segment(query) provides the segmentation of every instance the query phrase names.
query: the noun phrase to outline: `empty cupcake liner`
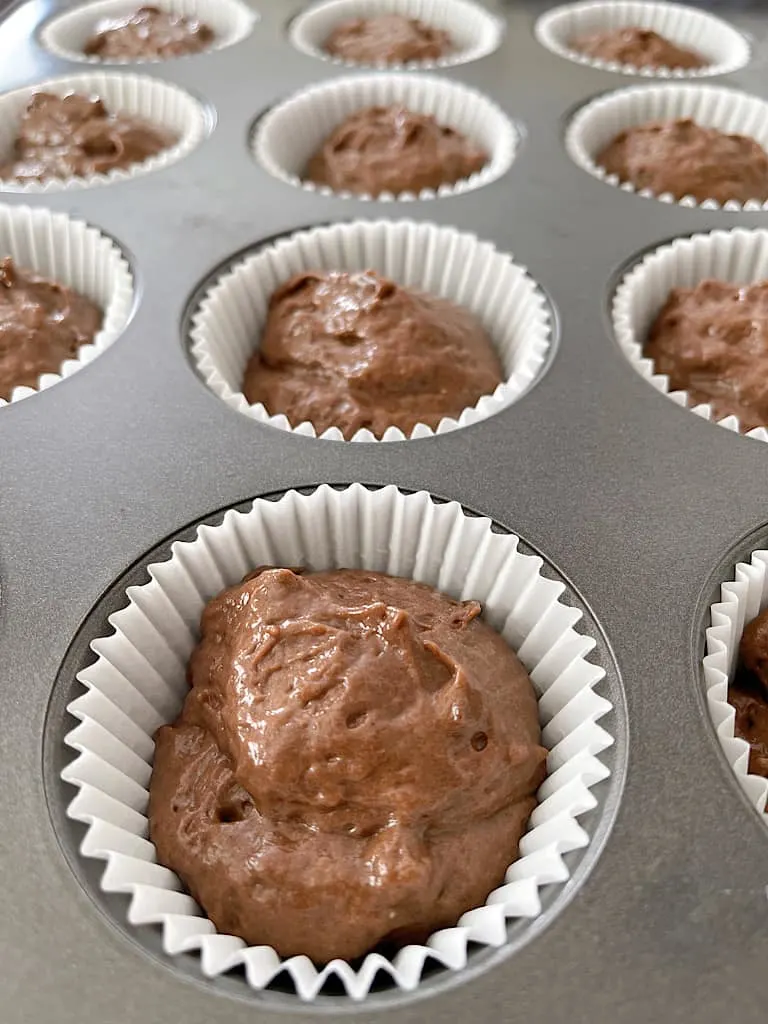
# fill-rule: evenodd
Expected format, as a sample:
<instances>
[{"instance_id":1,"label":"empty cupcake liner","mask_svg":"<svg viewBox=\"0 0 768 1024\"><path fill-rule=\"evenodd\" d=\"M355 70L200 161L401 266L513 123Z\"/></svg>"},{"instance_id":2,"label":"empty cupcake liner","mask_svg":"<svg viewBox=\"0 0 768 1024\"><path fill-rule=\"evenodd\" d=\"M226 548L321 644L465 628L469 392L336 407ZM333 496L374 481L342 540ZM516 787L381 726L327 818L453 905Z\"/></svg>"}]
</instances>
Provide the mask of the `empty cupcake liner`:
<instances>
[{"instance_id":1,"label":"empty cupcake liner","mask_svg":"<svg viewBox=\"0 0 768 1024\"><path fill-rule=\"evenodd\" d=\"M768 279L768 230L750 230L738 228L728 231L720 230L677 240L652 252L626 274L616 291L612 312L614 331L620 347L634 368L656 388L681 406L689 408L704 419L712 420L713 410L709 404L695 404L686 391L670 391L669 377L656 372L653 361L643 355L643 345L654 322L673 288L693 288L703 280L710 279L745 285ZM730 416L716 422L721 426L735 432L741 430L736 416ZM749 431L746 436L768 442L768 424Z\"/></svg>"},{"instance_id":2,"label":"empty cupcake liner","mask_svg":"<svg viewBox=\"0 0 768 1024\"><path fill-rule=\"evenodd\" d=\"M0 180L0 191L20 193L46 193L108 185L167 167L183 158L201 142L208 130L208 119L204 108L187 93L175 85L143 76L113 72L85 72L56 78L0 95L0 160L9 160L12 156L21 117L31 97L40 91L63 95L74 92L99 96L110 113L123 113L140 117L157 126L174 131L180 137L176 144L138 164L125 169L115 169L106 174L21 183L10 179Z\"/></svg>"},{"instance_id":3,"label":"empty cupcake liner","mask_svg":"<svg viewBox=\"0 0 768 1024\"><path fill-rule=\"evenodd\" d=\"M134 299L133 281L127 260L114 242L92 227L63 213L55 213L39 208L0 206L0 258L11 256L16 264L67 286L90 298L103 310L103 325L92 343L80 347L75 358L66 360L56 373L46 373L40 377L36 388L18 387L12 391L10 402L15 402L48 388L69 376L91 361L113 343L128 322ZM0 398L0 407L10 404Z\"/></svg>"},{"instance_id":4,"label":"empty cupcake liner","mask_svg":"<svg viewBox=\"0 0 768 1024\"><path fill-rule=\"evenodd\" d=\"M751 137L768 151L768 102L738 91L710 85L690 84L666 84L655 86L635 86L604 95L589 103L575 115L566 133L566 148L573 161L594 176L627 192L637 191L631 183L621 183L616 175L610 175L595 162L603 149L624 130L651 122L690 118L702 127L713 128L726 133L736 133ZM701 203L691 196L678 200L668 193L656 195L647 188L637 194L686 207L700 207L704 209L720 209L721 205L711 198ZM722 209L732 211L755 211L768 208L768 201L751 200L744 204L733 200L722 205Z\"/></svg>"},{"instance_id":5,"label":"empty cupcake liner","mask_svg":"<svg viewBox=\"0 0 768 1024\"><path fill-rule=\"evenodd\" d=\"M706 655L703 660L703 667L707 706L722 749L747 798L761 815L768 809L768 779L748 773L750 748L749 743L735 736L735 710L728 701L728 688L736 669L740 642L745 626L768 606L768 550L755 550L748 561L736 564L733 580L722 583L720 590L720 600L710 607L711 625L706 631Z\"/></svg>"},{"instance_id":6,"label":"empty cupcake liner","mask_svg":"<svg viewBox=\"0 0 768 1024\"><path fill-rule=\"evenodd\" d=\"M44 25L40 34L40 43L53 54L63 59L94 64L121 64L156 63L167 58L140 58L105 60L87 55L82 51L86 41L94 34L98 21L134 13L140 5L136 0L97 0L97 2L82 4L53 18ZM215 32L215 39L206 52L225 48L239 42L249 34L258 18L257 13L238 0L152 0L151 5L178 15L196 18L208 25Z\"/></svg>"},{"instance_id":7,"label":"empty cupcake liner","mask_svg":"<svg viewBox=\"0 0 768 1024\"><path fill-rule=\"evenodd\" d=\"M424 424L417 425L409 436L416 438L445 433L486 419L513 403L541 373L549 350L551 327L546 299L522 266L515 264L511 256L497 251L493 245L451 228L416 222L356 221L296 233L247 257L221 276L206 293L191 321L191 352L199 372L210 389L234 409L264 423L307 436L318 436L312 423L291 424L284 415L270 415L261 403L250 405L241 390L247 361L258 346L272 293L284 281L303 270L354 271L372 269L395 280L400 285L445 297L475 314L494 342L507 378L456 419L445 417L435 430ZM383 441L405 441L404 432L393 425L381 436ZM344 440L341 430L333 426L319 435L323 439ZM371 431L362 428L352 437L353 441L378 441Z\"/></svg>"},{"instance_id":8,"label":"empty cupcake liner","mask_svg":"<svg viewBox=\"0 0 768 1024\"><path fill-rule=\"evenodd\" d=\"M459 194L481 187L501 177L510 168L519 142L518 132L500 108L477 91L457 82L415 74L368 74L337 79L303 90L270 110L258 123L251 142L253 156L270 174L291 184L320 194L367 200L375 197L345 191L336 193L329 187L301 180L310 158L339 124L358 110L371 106L401 104L411 111L434 116L441 125L452 127L485 149L490 160L480 171L451 185L441 185L437 190L425 189L416 194L408 192L397 194L383 193L376 197L379 201L427 199Z\"/></svg>"},{"instance_id":9,"label":"empty cupcake liner","mask_svg":"<svg viewBox=\"0 0 768 1024\"><path fill-rule=\"evenodd\" d=\"M520 553L516 536L494 532L488 519L468 516L457 503L436 504L425 491L406 495L391 486L373 492L355 484L340 492L324 485L308 495L290 491L277 501L257 499L248 512L227 511L220 526L200 526L195 541L174 543L169 560L149 566L150 583L126 590L127 606L108 619L114 632L92 643L97 660L77 675L86 691L67 708L80 723L65 738L77 756L61 773L78 791L68 808L69 817L88 826L81 855L107 861L100 888L130 895L128 921L132 926L159 925L166 955L199 952L201 972L211 978L241 966L252 989L263 989L284 970L303 1000L315 999L328 979L337 977L351 999L364 1000L379 970L401 989L413 991L430 963L456 972L466 966L470 943L501 948L507 941L507 921L540 914L539 887L567 882L570 872L562 854L587 847L590 839L576 819L598 804L590 788L611 773L598 757L614 740L598 723L613 706L594 691L605 670L585 660L595 641L574 629L582 613L560 601L565 586L542 575L542 558ZM465 913L454 927L435 932L425 945L409 945L391 958L369 953L358 968L337 959L318 969L305 955L283 960L270 946L248 947L236 936L219 934L171 871L157 864L146 815L155 730L177 716L186 693L185 666L196 642L199 619L206 601L262 564L312 567L363 567L426 582L459 599L476 599L483 603L485 619L518 651L538 694L548 770L517 859L483 905Z\"/></svg>"},{"instance_id":10,"label":"empty cupcake liner","mask_svg":"<svg viewBox=\"0 0 768 1024\"><path fill-rule=\"evenodd\" d=\"M290 40L296 48L311 56L345 66L366 66L356 61L348 61L331 55L324 50L324 43L335 27L345 21L360 17L369 18L385 14L401 14L407 17L420 19L431 27L447 31L454 44L450 53L433 61L417 61L399 65L378 64L374 66L389 67L429 68L451 66L477 60L490 54L498 47L503 33L503 22L489 11L468 0L330 0L311 7L295 19L290 28Z\"/></svg>"},{"instance_id":11,"label":"empty cupcake liner","mask_svg":"<svg viewBox=\"0 0 768 1024\"><path fill-rule=\"evenodd\" d=\"M537 22L535 32L539 42L554 53L576 62L607 71L654 78L681 79L709 77L731 73L745 66L750 60L750 45L745 37L726 22L712 14L689 6L663 2L640 2L636 0L589 0L558 7L544 14ZM571 48L571 42L576 36L626 27L635 27L653 30L678 46L693 50L709 62L699 69L639 68L618 62L592 58Z\"/></svg>"}]
</instances>

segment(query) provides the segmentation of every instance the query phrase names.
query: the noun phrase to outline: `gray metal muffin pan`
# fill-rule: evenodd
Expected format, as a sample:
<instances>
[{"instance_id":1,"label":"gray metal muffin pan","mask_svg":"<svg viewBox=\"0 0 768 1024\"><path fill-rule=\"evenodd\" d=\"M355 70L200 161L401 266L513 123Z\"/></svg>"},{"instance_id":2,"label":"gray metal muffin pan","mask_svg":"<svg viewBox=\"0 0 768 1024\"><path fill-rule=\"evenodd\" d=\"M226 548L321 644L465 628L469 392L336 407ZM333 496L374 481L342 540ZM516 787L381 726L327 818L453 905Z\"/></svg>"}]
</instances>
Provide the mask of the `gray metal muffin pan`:
<instances>
[{"instance_id":1,"label":"gray metal muffin pan","mask_svg":"<svg viewBox=\"0 0 768 1024\"><path fill-rule=\"evenodd\" d=\"M483 90L523 127L526 139L508 175L462 197L388 205L322 198L273 180L253 163L246 146L250 125L272 103L302 86L342 74L339 68L294 52L285 26L302 4L261 0L255 32L235 48L139 69L187 88L215 110L216 130L189 158L160 173L101 189L32 197L2 195L0 201L68 211L115 237L132 261L139 295L132 322L114 346L86 369L44 393L0 410L0 685L2 689L0 844L5 892L0 924L0 1020L5 1024L208 1024L307 1019L316 1012L408 1024L456 1021L629 1022L764 1022L768 995L768 828L748 805L719 748L706 714L698 668L709 601L738 558L768 540L768 447L702 421L655 392L627 363L612 336L607 304L626 263L669 238L718 227L765 225L766 215L685 210L622 193L573 166L562 147L565 123L577 104L632 80L561 60L534 42L533 21L550 3L501 5L508 29L497 53L441 74ZM384 990L356 1008L330 995L313 1008L282 991L255 995L237 977L210 985L193 959L169 960L124 924L124 905L111 906L97 894L98 865L76 856L77 833L62 813L69 794L58 780L72 679L128 583L143 578L144 565L167 552L168 538L227 507L289 488L356 481L426 490L490 516L545 555L584 601L614 702L614 776L589 827L594 842L564 892L507 955L480 956L459 976L434 975L411 997ZM272 236L339 219L381 216L431 220L469 230L515 254L547 292L557 313L559 344L544 378L513 407L469 429L405 444L351 445L301 438L260 425L230 410L200 382L185 352L183 326L194 291L216 265ZM4 6L0 28L0 86L10 88L83 67L50 58L35 42L38 25L67 4L30 0ZM754 38L750 67L719 82L768 97L768 15L759 4L709 4Z\"/></svg>"}]
</instances>

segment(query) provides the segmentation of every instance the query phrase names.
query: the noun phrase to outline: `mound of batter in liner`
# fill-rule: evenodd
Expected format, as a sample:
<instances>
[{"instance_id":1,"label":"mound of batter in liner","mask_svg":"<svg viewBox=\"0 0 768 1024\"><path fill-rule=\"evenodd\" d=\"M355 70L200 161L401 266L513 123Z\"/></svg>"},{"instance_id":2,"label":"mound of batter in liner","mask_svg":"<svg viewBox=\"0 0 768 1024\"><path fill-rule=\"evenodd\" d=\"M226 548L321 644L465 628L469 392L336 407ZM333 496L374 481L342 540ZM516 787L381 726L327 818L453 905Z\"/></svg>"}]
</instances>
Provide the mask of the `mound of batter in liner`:
<instances>
[{"instance_id":1,"label":"mound of batter in liner","mask_svg":"<svg viewBox=\"0 0 768 1024\"><path fill-rule=\"evenodd\" d=\"M653 360L656 372L668 375L671 390L685 390L696 404L707 403L713 407L715 420L733 415L738 417L741 429L747 431L759 426L768 426L768 282L742 286L714 280L705 280L692 289L674 289L651 328L643 353Z\"/></svg>"},{"instance_id":2,"label":"mound of batter in liner","mask_svg":"<svg viewBox=\"0 0 768 1024\"><path fill-rule=\"evenodd\" d=\"M745 628L740 645L740 662L735 679L729 689L728 700L736 708L735 734L750 744L749 772L768 778L768 610L765 610Z\"/></svg>"},{"instance_id":3,"label":"mound of batter in liner","mask_svg":"<svg viewBox=\"0 0 768 1024\"><path fill-rule=\"evenodd\" d=\"M200 52L210 47L216 37L213 30L198 19L165 11L153 6L142 6L132 13L120 17L104 19L95 25L95 34L86 41L82 51L89 56L94 56L104 60L124 60L150 58L170 58Z\"/></svg>"},{"instance_id":4,"label":"mound of batter in liner","mask_svg":"<svg viewBox=\"0 0 768 1024\"><path fill-rule=\"evenodd\" d=\"M317 184L330 186L334 190L377 196L383 192L398 194L405 192L417 193L424 189L436 190L442 185L451 185L481 170L488 161L488 153L453 128L441 125L430 115L416 113L397 105L366 108L356 112L339 124L309 161L304 178Z\"/></svg>"},{"instance_id":5,"label":"mound of batter in liner","mask_svg":"<svg viewBox=\"0 0 768 1024\"><path fill-rule=\"evenodd\" d=\"M743 203L752 200L768 201L768 155L754 139L738 134L726 134L715 129L702 127L689 118L651 123L623 131L597 156L597 162L609 174L616 174L622 183L629 182L638 190L648 189L655 195L669 193L677 199L692 196L698 201L714 200L722 205L731 199Z\"/></svg>"},{"instance_id":6,"label":"mound of batter in liner","mask_svg":"<svg viewBox=\"0 0 768 1024\"><path fill-rule=\"evenodd\" d=\"M284 414L293 426L308 420L319 433L335 425L349 440L358 429L366 428L379 437L393 425L408 435L419 422L435 428L444 417L457 417L481 397L494 392L504 373L488 335L471 313L446 299L405 289L371 271L354 272L305 272L290 279L273 293L261 342L246 367L243 391L249 403L262 402L271 415Z\"/></svg>"},{"instance_id":7,"label":"mound of batter in liner","mask_svg":"<svg viewBox=\"0 0 768 1024\"><path fill-rule=\"evenodd\" d=\"M592 33L574 38L569 44L571 49L594 59L642 68L696 69L706 66L708 62L696 52L678 46L653 30L630 26Z\"/></svg>"},{"instance_id":8,"label":"mound of batter in liner","mask_svg":"<svg viewBox=\"0 0 768 1024\"><path fill-rule=\"evenodd\" d=\"M176 872L220 931L241 936L248 944L270 944L283 956L305 954L317 962L358 957L381 943L399 945L423 941L435 929L454 925L463 911L481 905L514 859L546 770L534 692L526 671L503 639L481 620L477 602L458 603L424 585L367 571L338 570L302 575L280 568L260 570L212 600L203 612L200 642L189 663L190 690L178 721L159 730L150 789L150 833L161 862Z\"/></svg>"},{"instance_id":9,"label":"mound of batter in liner","mask_svg":"<svg viewBox=\"0 0 768 1024\"><path fill-rule=\"evenodd\" d=\"M324 48L329 54L351 62L392 65L421 61L434 61L448 54L452 48L451 37L446 31L431 27L419 19L397 14L385 14L369 18L357 18L346 21L336 27L325 42Z\"/></svg>"},{"instance_id":10,"label":"mound of batter in liner","mask_svg":"<svg viewBox=\"0 0 768 1024\"><path fill-rule=\"evenodd\" d=\"M64 361L75 356L82 345L91 343L102 325L102 311L90 300L65 286L16 267L11 258L0 259L0 398L9 401L16 386L37 387L41 374L58 372Z\"/></svg>"},{"instance_id":11,"label":"mound of batter in liner","mask_svg":"<svg viewBox=\"0 0 768 1024\"><path fill-rule=\"evenodd\" d=\"M73 93L63 96L42 92L32 96L21 119L12 159L0 165L0 178L22 181L56 179L104 174L114 169L130 167L174 145L179 139L174 133L127 114L110 114L98 97Z\"/></svg>"}]
</instances>

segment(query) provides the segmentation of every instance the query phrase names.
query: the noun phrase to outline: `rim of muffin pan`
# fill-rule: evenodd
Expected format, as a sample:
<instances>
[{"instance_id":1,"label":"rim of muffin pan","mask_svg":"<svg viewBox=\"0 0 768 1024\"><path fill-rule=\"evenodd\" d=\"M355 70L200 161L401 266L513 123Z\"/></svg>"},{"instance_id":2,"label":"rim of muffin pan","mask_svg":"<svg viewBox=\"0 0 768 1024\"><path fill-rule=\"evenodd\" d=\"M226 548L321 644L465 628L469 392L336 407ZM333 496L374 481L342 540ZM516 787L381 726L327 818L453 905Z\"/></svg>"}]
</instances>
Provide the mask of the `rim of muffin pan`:
<instances>
[{"instance_id":1,"label":"rim of muffin pan","mask_svg":"<svg viewBox=\"0 0 768 1024\"><path fill-rule=\"evenodd\" d=\"M596 668L592 685L609 700L593 692L594 709L579 708L612 742L597 754L605 770L595 775L578 820L587 840L577 848L566 846L554 858L565 866L565 874L550 878L540 891L540 912L533 917L509 920L498 949L469 943L465 965L452 968L428 963L415 987L405 990L396 986L391 974L378 971L367 995L353 999L344 994L344 986L332 971L310 1001L299 996L294 975L284 967L256 991L246 971L236 965L211 981L195 952L166 952L159 925L135 925L129 919L129 898L125 893L104 891L110 887L98 845L88 844L88 827L72 817L71 800L78 791L66 780L76 754L64 744L77 721L66 709L84 691L77 674L92 671L95 659L91 644L119 627L119 610L125 608L127 596L136 601L150 578L147 567L166 565L177 541L187 548L202 530L219 529L236 511L247 512L255 502L278 503L291 494L294 502L319 493L343 494L354 489L367 501L389 500L393 491L399 503L422 500L445 516L458 516L464 529L509 537L512 546L519 535L471 510L438 497L386 487L339 484L268 493L194 521L144 553L105 590L83 621L64 658L56 678L46 716L43 749L45 787L52 824L65 859L94 906L126 939L179 976L214 986L212 991L252 1001L265 1008L339 1013L359 1009L392 1008L435 995L477 977L503 962L548 926L581 891L610 834L620 802L626 774L628 733L627 713L621 677L610 644L585 599L553 563L522 539L516 549L535 569L544 589L550 588L557 605L568 610L575 634L587 640L580 647ZM440 518L430 521L430 540L440 532Z\"/></svg>"}]
</instances>

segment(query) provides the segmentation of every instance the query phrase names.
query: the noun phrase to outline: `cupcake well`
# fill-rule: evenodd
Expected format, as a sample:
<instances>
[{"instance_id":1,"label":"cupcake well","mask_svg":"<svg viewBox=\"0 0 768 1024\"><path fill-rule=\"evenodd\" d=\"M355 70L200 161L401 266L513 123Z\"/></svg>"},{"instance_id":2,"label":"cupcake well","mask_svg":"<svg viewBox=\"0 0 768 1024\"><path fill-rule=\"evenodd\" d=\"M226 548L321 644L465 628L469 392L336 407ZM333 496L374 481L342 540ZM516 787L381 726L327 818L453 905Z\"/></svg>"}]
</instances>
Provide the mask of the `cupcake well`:
<instances>
[{"instance_id":1,"label":"cupcake well","mask_svg":"<svg viewBox=\"0 0 768 1024\"><path fill-rule=\"evenodd\" d=\"M199 102L176 85L144 76L114 72L84 72L79 74L54 78L0 95L0 158L4 160L11 157L20 119L29 101L37 92L48 92L62 96L74 92L99 96L110 113L124 113L139 117L159 127L173 131L179 138L175 144L142 162L124 169L113 169L107 174L23 182L7 179L0 180L0 191L19 193L48 193L96 187L123 181L166 168L183 158L203 140L209 128L207 113Z\"/></svg>"},{"instance_id":2,"label":"cupcake well","mask_svg":"<svg viewBox=\"0 0 768 1024\"><path fill-rule=\"evenodd\" d=\"M750 45L745 37L721 18L691 6L674 3L632 0L588 0L557 7L541 16L536 23L535 34L540 43L561 57L601 70L650 78L677 79L694 79L729 74L745 66L750 60ZM680 47L697 52L709 63L697 69L635 67L631 65L593 58L572 48L570 44L575 37L625 27L635 27L652 30Z\"/></svg>"},{"instance_id":3,"label":"cupcake well","mask_svg":"<svg viewBox=\"0 0 768 1024\"><path fill-rule=\"evenodd\" d=\"M615 334L622 351L636 371L670 399L705 419L712 420L713 412L709 404L694 405L686 391L670 391L669 377L655 371L653 361L643 355L643 347L650 328L663 307L671 290L675 288L693 288L703 280L714 279L737 284L750 284L768 279L768 231L737 228L730 231L716 231L677 240L652 252L626 274L618 287L613 301L612 316ZM768 424L749 431L746 436L762 441L768 441ZM734 415L718 421L718 425L739 433L739 421Z\"/></svg>"},{"instance_id":4,"label":"cupcake well","mask_svg":"<svg viewBox=\"0 0 768 1024\"><path fill-rule=\"evenodd\" d=\"M708 85L680 84L660 85L631 87L600 96L579 110L572 120L566 132L566 149L572 160L593 176L626 192L638 191L630 182L621 183L616 175L609 175L597 162L597 157L622 131L652 122L689 118L702 127L713 128L725 133L746 135L754 140L768 152L768 102L735 90ZM728 211L755 211L768 209L768 201L752 200L745 203L731 200L721 205L711 198L700 203L691 195L678 200L668 193L656 195L646 188L637 194L666 203L712 210L721 208Z\"/></svg>"},{"instance_id":5,"label":"cupcake well","mask_svg":"<svg viewBox=\"0 0 768 1024\"><path fill-rule=\"evenodd\" d=\"M540 887L566 882L571 872L563 854L588 847L589 839L577 819L597 804L590 788L610 774L598 757L614 740L599 723L613 706L594 691L605 671L585 660L595 642L575 629L581 612L561 602L564 586L543 576L541 558L521 553L515 535L492 531L490 520L468 516L457 503L436 504L424 491L406 495L391 486L373 492L357 484L338 491L324 485L308 495L290 491L277 501L257 499L248 512L228 511L219 526L200 526L195 541L174 543L170 560L148 567L152 582L126 590L127 606L109 617L114 633L91 644L97 660L77 675L87 691L68 707L79 723L65 738L76 755L61 776L78 790L67 815L87 826L81 855L107 861L100 888L130 895L128 918L132 926L159 925L166 955L198 952L202 973L211 978L242 966L253 989L266 988L279 973L286 972L302 1000L316 999L327 980L336 977L350 998L364 1001L379 971L404 991L416 989L428 964L457 972L466 966L470 943L502 948L507 941L507 920L534 918L541 912ZM358 967L337 959L319 969L302 955L284 961L269 947L248 947L237 937L219 934L171 872L158 865L147 832L147 793L155 729L176 717L186 692L185 667L195 643L200 613L210 597L262 564L369 568L425 582L459 599L479 599L486 621L500 632L526 665L538 696L548 770L517 859L509 866L504 883L480 906L464 914L454 927L434 933L425 945L409 945L390 958L370 953Z\"/></svg>"},{"instance_id":6,"label":"cupcake well","mask_svg":"<svg viewBox=\"0 0 768 1024\"><path fill-rule=\"evenodd\" d=\"M369 74L335 79L303 90L274 107L258 122L251 141L252 153L257 162L273 176L308 191L360 200L397 201L422 200L460 194L493 182L509 169L519 144L519 133L500 108L477 91L457 82L415 74ZM425 189L418 193L404 192L395 196L386 192L374 197L345 191L339 192L302 179L309 160L338 125L355 112L367 107L400 104L414 112L431 115L442 125L452 127L483 148L489 155L487 164L478 172L453 184L441 185L437 190Z\"/></svg>"},{"instance_id":7,"label":"cupcake well","mask_svg":"<svg viewBox=\"0 0 768 1024\"><path fill-rule=\"evenodd\" d=\"M469 0L331 0L313 5L291 23L290 38L295 47L310 56L347 67L361 67L373 65L343 59L327 53L322 46L335 27L345 21L356 18L368 18L384 14L399 14L420 20L432 27L447 31L454 44L451 52L433 61L414 61L399 65L382 63L373 66L391 69L398 68L423 69L454 66L483 58L496 50L503 32L503 23L489 11Z\"/></svg>"},{"instance_id":8,"label":"cupcake well","mask_svg":"<svg viewBox=\"0 0 768 1024\"><path fill-rule=\"evenodd\" d=\"M312 423L291 424L283 414L270 415L261 403L250 405L241 391L246 363L259 342L271 294L284 281L303 270L375 270L404 286L442 296L470 310L483 324L499 354L507 378L490 395L486 395L456 419L445 417L434 431L423 423L414 428L411 437L427 437L476 423L511 405L542 372L551 341L551 325L546 300L525 269L487 243L454 229L406 221L356 222L300 232L248 256L214 281L191 318L191 353L200 374L210 389L234 409L264 423L308 436L317 436ZM394 425L383 434L381 441L405 441L405 434ZM323 439L344 440L339 428L330 428L320 435ZM377 441L369 430L358 430L351 441Z\"/></svg>"},{"instance_id":9,"label":"cupcake well","mask_svg":"<svg viewBox=\"0 0 768 1024\"><path fill-rule=\"evenodd\" d=\"M66 360L56 373L45 373L39 379L37 388L15 387L9 403L0 398L0 407L11 404L51 387L89 363L114 342L128 322L134 301L133 278L126 258L115 243L96 229L63 213L54 213L42 208L0 206L0 257L11 256L19 268L32 270L48 279L62 283L94 301L103 311L102 326L91 344L81 346L74 358Z\"/></svg>"},{"instance_id":10,"label":"cupcake well","mask_svg":"<svg viewBox=\"0 0 768 1024\"><path fill-rule=\"evenodd\" d=\"M104 19L117 18L134 12L141 4L136 0L97 0L97 2L80 4L74 9L54 17L45 24L40 33L40 43L57 57L67 60L100 65L114 65L158 63L170 58L151 57L138 59L107 60L84 54L83 47L96 30L97 23ZM180 15L195 18L207 24L215 33L215 38L210 46L200 53L182 56L201 56L205 53L222 49L242 41L250 32L259 16L239 0L152 0L152 6Z\"/></svg>"}]
</instances>

